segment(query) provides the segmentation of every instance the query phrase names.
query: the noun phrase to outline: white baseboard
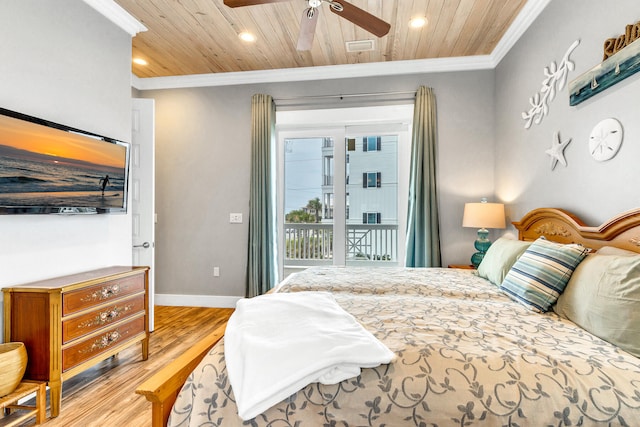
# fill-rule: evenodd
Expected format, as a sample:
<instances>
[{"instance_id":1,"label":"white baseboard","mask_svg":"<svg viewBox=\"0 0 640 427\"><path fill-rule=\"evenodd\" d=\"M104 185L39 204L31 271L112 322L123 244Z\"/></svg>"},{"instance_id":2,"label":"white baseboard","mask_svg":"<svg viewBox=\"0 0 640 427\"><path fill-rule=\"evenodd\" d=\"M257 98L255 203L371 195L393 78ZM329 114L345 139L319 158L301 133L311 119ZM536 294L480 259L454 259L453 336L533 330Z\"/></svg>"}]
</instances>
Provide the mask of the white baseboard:
<instances>
[{"instance_id":1,"label":"white baseboard","mask_svg":"<svg viewBox=\"0 0 640 427\"><path fill-rule=\"evenodd\" d=\"M200 307L223 308L235 308L238 300L243 299L243 297L233 296L221 296L199 295L158 294L155 294L155 305L164 306L181 306Z\"/></svg>"}]
</instances>

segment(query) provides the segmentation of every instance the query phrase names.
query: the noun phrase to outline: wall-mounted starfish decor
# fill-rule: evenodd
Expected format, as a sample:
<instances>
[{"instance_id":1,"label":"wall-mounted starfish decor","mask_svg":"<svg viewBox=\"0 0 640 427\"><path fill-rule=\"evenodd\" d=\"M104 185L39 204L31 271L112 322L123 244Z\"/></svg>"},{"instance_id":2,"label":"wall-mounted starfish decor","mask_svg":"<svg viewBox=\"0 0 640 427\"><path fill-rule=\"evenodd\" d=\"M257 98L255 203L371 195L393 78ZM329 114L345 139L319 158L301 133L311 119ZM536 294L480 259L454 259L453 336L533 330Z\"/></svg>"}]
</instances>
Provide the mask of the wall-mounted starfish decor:
<instances>
[{"instance_id":1,"label":"wall-mounted starfish decor","mask_svg":"<svg viewBox=\"0 0 640 427\"><path fill-rule=\"evenodd\" d=\"M545 150L545 153L551 157L551 170L554 170L555 166L559 162L566 167L567 163L564 154L564 150L568 145L571 141L571 138L563 142L561 140L559 132L555 132L554 137L551 148Z\"/></svg>"}]
</instances>

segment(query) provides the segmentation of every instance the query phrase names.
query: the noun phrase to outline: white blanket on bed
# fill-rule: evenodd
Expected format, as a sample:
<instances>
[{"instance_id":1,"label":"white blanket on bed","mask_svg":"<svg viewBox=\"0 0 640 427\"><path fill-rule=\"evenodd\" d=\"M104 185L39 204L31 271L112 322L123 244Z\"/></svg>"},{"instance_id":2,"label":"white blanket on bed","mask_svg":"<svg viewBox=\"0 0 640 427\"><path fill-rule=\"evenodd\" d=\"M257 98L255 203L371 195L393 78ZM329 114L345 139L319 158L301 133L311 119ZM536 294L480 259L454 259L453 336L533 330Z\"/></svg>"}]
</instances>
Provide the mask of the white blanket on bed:
<instances>
[{"instance_id":1,"label":"white blanket on bed","mask_svg":"<svg viewBox=\"0 0 640 427\"><path fill-rule=\"evenodd\" d=\"M373 367L392 361L394 354L357 322L354 317L340 307L331 294L323 292L301 292L286 294L272 294L239 301L235 310L228 323L225 335L225 357L228 375L235 397L240 417L244 420L251 419L311 383L335 384L346 379L360 375L360 367Z\"/></svg>"}]
</instances>

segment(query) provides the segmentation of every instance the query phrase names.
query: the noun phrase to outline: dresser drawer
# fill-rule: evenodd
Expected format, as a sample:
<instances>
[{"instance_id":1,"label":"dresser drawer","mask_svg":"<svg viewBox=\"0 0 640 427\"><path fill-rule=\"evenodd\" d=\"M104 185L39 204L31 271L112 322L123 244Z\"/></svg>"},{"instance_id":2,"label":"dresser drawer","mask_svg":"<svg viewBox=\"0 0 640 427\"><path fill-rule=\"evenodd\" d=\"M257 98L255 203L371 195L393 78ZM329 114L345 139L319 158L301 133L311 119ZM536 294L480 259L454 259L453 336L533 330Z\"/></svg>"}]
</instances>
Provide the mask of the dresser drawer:
<instances>
[{"instance_id":1,"label":"dresser drawer","mask_svg":"<svg viewBox=\"0 0 640 427\"><path fill-rule=\"evenodd\" d=\"M100 284L69 292L63 294L63 316L64 316L128 295L136 293L145 289L145 281L143 275L137 275L104 282Z\"/></svg>"},{"instance_id":2,"label":"dresser drawer","mask_svg":"<svg viewBox=\"0 0 640 427\"><path fill-rule=\"evenodd\" d=\"M142 359L147 361L149 345L148 318L148 287L149 268L141 266L111 266L38 281L2 289L4 296L4 340L24 342L29 356L24 377L48 382L49 390L50 413L52 418L59 415L62 402L62 383L124 350L140 344Z\"/></svg>"},{"instance_id":3,"label":"dresser drawer","mask_svg":"<svg viewBox=\"0 0 640 427\"><path fill-rule=\"evenodd\" d=\"M141 333L145 333L145 316L141 316L115 327L107 329L99 335L82 341L74 345L62 350L62 370L63 372L78 365L83 362L102 353L107 351L112 347L123 343Z\"/></svg>"},{"instance_id":4,"label":"dresser drawer","mask_svg":"<svg viewBox=\"0 0 640 427\"><path fill-rule=\"evenodd\" d=\"M71 319L63 321L63 344L86 335L115 322L123 320L145 310L145 293L140 295L122 300L119 300L110 305L102 307L93 311Z\"/></svg>"}]
</instances>

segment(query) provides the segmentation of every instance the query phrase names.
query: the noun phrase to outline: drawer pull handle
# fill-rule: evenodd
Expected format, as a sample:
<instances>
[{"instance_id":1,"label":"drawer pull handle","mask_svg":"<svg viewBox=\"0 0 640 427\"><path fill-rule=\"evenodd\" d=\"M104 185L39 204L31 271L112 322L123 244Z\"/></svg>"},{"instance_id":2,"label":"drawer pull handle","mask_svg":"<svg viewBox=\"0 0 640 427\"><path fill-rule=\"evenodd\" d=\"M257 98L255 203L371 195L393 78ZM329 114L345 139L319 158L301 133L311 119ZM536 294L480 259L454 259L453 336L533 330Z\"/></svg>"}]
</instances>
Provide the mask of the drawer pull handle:
<instances>
[{"instance_id":1,"label":"drawer pull handle","mask_svg":"<svg viewBox=\"0 0 640 427\"><path fill-rule=\"evenodd\" d=\"M102 300L107 299L118 294L120 290L120 286L117 284L108 286L102 287L102 289L96 291L86 296L81 299L82 302L88 302L98 300Z\"/></svg>"},{"instance_id":2,"label":"drawer pull handle","mask_svg":"<svg viewBox=\"0 0 640 427\"><path fill-rule=\"evenodd\" d=\"M77 328L80 329L87 328L95 326L100 326L111 322L121 316L122 314L132 310L134 304L128 304L127 306L121 307L116 306L109 310L102 312L98 313L94 318L90 319L78 324Z\"/></svg>"},{"instance_id":3,"label":"drawer pull handle","mask_svg":"<svg viewBox=\"0 0 640 427\"><path fill-rule=\"evenodd\" d=\"M121 334L117 330L111 332L104 335L98 339L88 348L81 351L81 353L85 354L87 353L91 353L97 350L101 350L108 347L113 343L117 341L121 338Z\"/></svg>"}]
</instances>

